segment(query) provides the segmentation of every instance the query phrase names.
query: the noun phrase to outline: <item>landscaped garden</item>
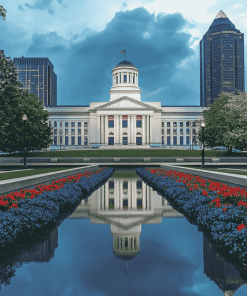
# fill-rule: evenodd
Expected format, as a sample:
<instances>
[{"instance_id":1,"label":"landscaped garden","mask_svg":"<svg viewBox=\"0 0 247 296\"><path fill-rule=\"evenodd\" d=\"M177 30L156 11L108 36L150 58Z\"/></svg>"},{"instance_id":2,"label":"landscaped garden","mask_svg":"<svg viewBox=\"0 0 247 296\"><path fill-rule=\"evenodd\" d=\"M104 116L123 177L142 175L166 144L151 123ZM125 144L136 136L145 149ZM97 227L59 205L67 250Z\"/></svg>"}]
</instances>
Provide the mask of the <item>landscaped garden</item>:
<instances>
[{"instance_id":1,"label":"landscaped garden","mask_svg":"<svg viewBox=\"0 0 247 296\"><path fill-rule=\"evenodd\" d=\"M55 226L60 221L64 219L78 204L81 200L89 195L106 181L113 173L115 169L103 167L94 171L88 171L54 181L49 185L38 185L33 189L24 189L4 195L0 196L0 209L3 213L0 213L0 246L1 248L0 259L3 259L12 248L13 244L24 244L28 241L33 241L37 240L37 235L40 237Z\"/></svg>"},{"instance_id":2,"label":"landscaped garden","mask_svg":"<svg viewBox=\"0 0 247 296\"><path fill-rule=\"evenodd\" d=\"M142 178L151 186L165 197L175 209L182 213L190 222L197 225L199 230L205 233L216 248L229 260L238 264L247 266L247 189L238 187L231 187L216 181L173 170L167 170L159 168L138 168L136 171L141 178Z\"/></svg>"}]
</instances>

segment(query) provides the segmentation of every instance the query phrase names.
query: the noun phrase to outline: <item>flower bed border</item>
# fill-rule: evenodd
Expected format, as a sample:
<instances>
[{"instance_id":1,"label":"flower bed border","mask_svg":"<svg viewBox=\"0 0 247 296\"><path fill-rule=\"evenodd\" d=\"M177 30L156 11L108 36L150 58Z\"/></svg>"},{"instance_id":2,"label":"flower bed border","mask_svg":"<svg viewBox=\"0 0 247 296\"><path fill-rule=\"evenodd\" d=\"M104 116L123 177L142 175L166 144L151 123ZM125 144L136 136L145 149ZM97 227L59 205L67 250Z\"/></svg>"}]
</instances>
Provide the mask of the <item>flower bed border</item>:
<instances>
[{"instance_id":1,"label":"flower bed border","mask_svg":"<svg viewBox=\"0 0 247 296\"><path fill-rule=\"evenodd\" d=\"M147 171L146 168L137 168L136 173L151 187L156 190L170 202L173 207L181 213L192 223L198 226L198 230L204 232L217 251L220 251L225 258L237 265L243 266L247 259L247 249L243 247L247 245L247 229L237 230L238 225L241 223L247 225L247 211L242 207L233 207L227 206L227 212L221 207L211 208L208 206L210 202L208 196L204 195L200 191L192 192L185 188L184 183L177 181L169 177L158 176ZM212 199L218 194L213 192L210 194Z\"/></svg>"},{"instance_id":2,"label":"flower bed border","mask_svg":"<svg viewBox=\"0 0 247 296\"><path fill-rule=\"evenodd\" d=\"M6 212L1 213L0 218L0 245L1 251L0 256L0 260L3 261L7 258L7 255L11 249L14 250L15 246L23 246L28 243L29 244L40 238L49 232L53 228L70 214L81 201L89 196L111 177L115 170L112 168L103 168L99 174L92 175L91 177L82 177L78 182L65 184L63 188L55 191L44 192L31 199L26 199L18 201L18 209L13 208Z\"/></svg>"}]
</instances>

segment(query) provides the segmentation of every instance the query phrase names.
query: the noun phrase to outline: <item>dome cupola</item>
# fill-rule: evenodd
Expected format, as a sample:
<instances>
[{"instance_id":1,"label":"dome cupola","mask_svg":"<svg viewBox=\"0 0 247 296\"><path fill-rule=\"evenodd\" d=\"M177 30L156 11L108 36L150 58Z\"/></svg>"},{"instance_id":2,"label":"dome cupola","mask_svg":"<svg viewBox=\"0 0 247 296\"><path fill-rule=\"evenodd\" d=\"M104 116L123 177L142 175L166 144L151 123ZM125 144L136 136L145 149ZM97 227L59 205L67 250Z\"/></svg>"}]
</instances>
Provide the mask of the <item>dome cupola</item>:
<instances>
[{"instance_id":1,"label":"dome cupola","mask_svg":"<svg viewBox=\"0 0 247 296\"><path fill-rule=\"evenodd\" d=\"M138 77L139 71L131 62L124 60L117 64L111 72L112 74L112 86L110 92L110 101L112 101L121 97L126 96L130 97L139 101L141 101L141 91L138 85Z\"/></svg>"}]
</instances>

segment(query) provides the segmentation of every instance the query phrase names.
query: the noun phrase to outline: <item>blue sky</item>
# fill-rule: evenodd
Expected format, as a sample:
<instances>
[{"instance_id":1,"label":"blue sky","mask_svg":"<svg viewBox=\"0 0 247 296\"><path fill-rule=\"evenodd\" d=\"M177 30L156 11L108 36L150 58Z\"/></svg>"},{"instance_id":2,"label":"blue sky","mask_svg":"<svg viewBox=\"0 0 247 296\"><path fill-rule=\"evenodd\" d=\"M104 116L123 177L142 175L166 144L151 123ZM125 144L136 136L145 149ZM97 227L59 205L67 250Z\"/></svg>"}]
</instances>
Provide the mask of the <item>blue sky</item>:
<instances>
[{"instance_id":1,"label":"blue sky","mask_svg":"<svg viewBox=\"0 0 247 296\"><path fill-rule=\"evenodd\" d=\"M222 9L240 32L245 33L247 29L247 3L243 0L239 1L221 0L174 0L169 2L161 0L107 0L103 1L95 0L2 0L0 4L8 11L5 21L0 18L0 47L8 57L48 57L53 64L58 80L58 105L87 105L91 102L109 102L109 91L112 83L111 70L125 57L119 53L125 49L127 54L126 59L132 62L139 70L139 83L142 93L141 98L143 102L161 102L162 106L186 106L200 104L200 77L199 42L208 29L218 12Z\"/></svg>"}]
</instances>

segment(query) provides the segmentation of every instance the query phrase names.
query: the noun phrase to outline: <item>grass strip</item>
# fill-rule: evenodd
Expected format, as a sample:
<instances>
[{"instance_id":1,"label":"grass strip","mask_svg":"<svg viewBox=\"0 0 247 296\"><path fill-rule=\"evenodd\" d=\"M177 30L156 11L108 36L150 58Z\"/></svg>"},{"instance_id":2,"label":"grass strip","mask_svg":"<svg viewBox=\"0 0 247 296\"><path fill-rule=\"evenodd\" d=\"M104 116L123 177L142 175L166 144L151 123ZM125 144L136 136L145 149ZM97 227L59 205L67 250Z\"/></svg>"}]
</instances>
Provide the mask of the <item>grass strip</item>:
<instances>
[{"instance_id":1,"label":"grass strip","mask_svg":"<svg viewBox=\"0 0 247 296\"><path fill-rule=\"evenodd\" d=\"M8 172L0 174L0 180L6 180L10 179L17 178L34 175L40 174L44 174L46 173L69 169L74 168L72 167L57 167L53 168L45 168L39 169L27 170L12 172Z\"/></svg>"},{"instance_id":2,"label":"grass strip","mask_svg":"<svg viewBox=\"0 0 247 296\"><path fill-rule=\"evenodd\" d=\"M64 151L48 151L42 152L28 153L28 157L201 157L202 153L201 150L197 150L167 149L157 149L136 149L102 150L104 149L88 150ZM247 153L243 152L239 153L228 153L227 151L223 151L205 150L205 157L247 157ZM2 155L2 157L23 157L23 155L17 154L10 154L6 155Z\"/></svg>"}]
</instances>

